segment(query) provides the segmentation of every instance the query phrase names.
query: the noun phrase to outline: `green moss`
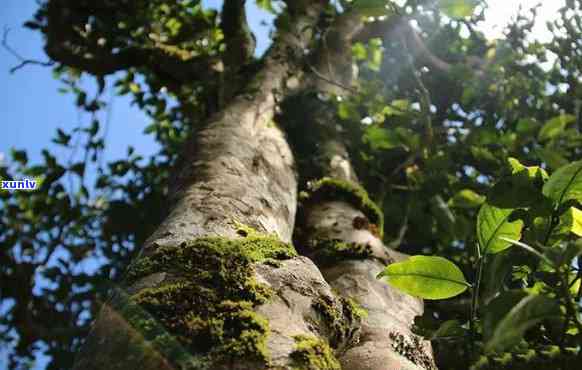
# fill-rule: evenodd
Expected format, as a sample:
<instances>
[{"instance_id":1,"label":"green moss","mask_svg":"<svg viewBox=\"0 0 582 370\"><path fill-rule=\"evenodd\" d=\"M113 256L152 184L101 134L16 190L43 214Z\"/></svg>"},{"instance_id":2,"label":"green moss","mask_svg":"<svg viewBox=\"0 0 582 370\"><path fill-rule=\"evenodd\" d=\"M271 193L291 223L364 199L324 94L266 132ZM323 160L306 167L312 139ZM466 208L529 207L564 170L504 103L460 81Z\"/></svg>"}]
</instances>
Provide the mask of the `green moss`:
<instances>
[{"instance_id":1,"label":"green moss","mask_svg":"<svg viewBox=\"0 0 582 370\"><path fill-rule=\"evenodd\" d=\"M352 298L345 298L344 301L345 301L345 305L347 305L347 310L351 312L351 316L353 316L356 320L360 321L368 317L368 311Z\"/></svg>"},{"instance_id":2,"label":"green moss","mask_svg":"<svg viewBox=\"0 0 582 370\"><path fill-rule=\"evenodd\" d=\"M329 345L321 339L311 336L300 335L294 337L296 343L295 350L291 355L291 357L294 361L294 368L301 370L340 370L341 366Z\"/></svg>"},{"instance_id":3,"label":"green moss","mask_svg":"<svg viewBox=\"0 0 582 370\"><path fill-rule=\"evenodd\" d=\"M372 248L367 244L362 244L346 242L339 239L318 239L311 243L311 250L314 252L313 257L318 263L331 264L347 259L366 259L372 255Z\"/></svg>"},{"instance_id":4,"label":"green moss","mask_svg":"<svg viewBox=\"0 0 582 370\"><path fill-rule=\"evenodd\" d=\"M319 312L330 332L328 336L330 344L333 348L342 348L350 345L359 339L359 332L361 321L368 313L354 301L352 299L341 297L338 304L334 302L331 298L323 296L319 298L313 303L313 307Z\"/></svg>"},{"instance_id":5,"label":"green moss","mask_svg":"<svg viewBox=\"0 0 582 370\"><path fill-rule=\"evenodd\" d=\"M382 212L378 206L370 199L368 193L359 185L346 181L326 177L317 181L310 186L311 190L310 199L321 200L343 200L353 205L363 212L372 224L375 225L377 230L372 230L382 237L384 220Z\"/></svg>"},{"instance_id":6,"label":"green moss","mask_svg":"<svg viewBox=\"0 0 582 370\"><path fill-rule=\"evenodd\" d=\"M143 289L129 298L129 304L125 306L125 316L133 317L131 324L141 331L146 339L155 344L170 337L175 339L188 354L212 363L222 363L242 358L265 365L269 362L266 341L269 330L267 321L253 310L256 306L265 302L271 297L272 293L268 287L256 281L253 270L254 263L279 261L293 257L296 253L293 247L271 236L259 234L251 229L240 229L239 234L246 236L240 239L202 238L175 246L159 247L152 255L142 258L131 266L127 276L129 284L152 273L166 272L169 276L161 286ZM150 316L145 319L135 312L145 312ZM173 364L185 363L185 361L175 361L175 357L171 357Z\"/></svg>"}]
</instances>

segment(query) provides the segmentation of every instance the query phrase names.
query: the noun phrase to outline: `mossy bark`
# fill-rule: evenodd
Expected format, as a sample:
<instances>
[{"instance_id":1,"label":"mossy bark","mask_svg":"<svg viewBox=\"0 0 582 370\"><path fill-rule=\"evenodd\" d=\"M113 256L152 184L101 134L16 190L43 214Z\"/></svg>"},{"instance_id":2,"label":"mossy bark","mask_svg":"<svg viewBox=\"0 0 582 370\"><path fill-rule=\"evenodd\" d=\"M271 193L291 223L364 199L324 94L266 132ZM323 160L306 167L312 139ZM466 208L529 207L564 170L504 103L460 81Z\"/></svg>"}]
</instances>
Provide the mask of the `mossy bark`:
<instances>
[{"instance_id":1,"label":"mossy bark","mask_svg":"<svg viewBox=\"0 0 582 370\"><path fill-rule=\"evenodd\" d=\"M410 332L415 317L423 313L423 304L421 300L402 293L376 278L387 264L405 259L406 255L387 248L382 241L382 214L359 184L340 133L330 128L329 122L333 122L335 118L333 111L321 104L320 109L312 110L308 120L313 127L324 127L324 132L321 136L320 152L314 156L319 159L320 176L329 176L311 183L311 194L305 196L298 237L303 248L302 252L313 258L327 281L339 294L356 302L367 312L361 328L361 341L347 350L339 357L343 370L436 369L430 344Z\"/></svg>"},{"instance_id":2,"label":"mossy bark","mask_svg":"<svg viewBox=\"0 0 582 370\"><path fill-rule=\"evenodd\" d=\"M325 4L324 0L307 2L288 2L289 29L280 32L262 63L263 67L224 109L211 117L185 148L171 187L170 212L154 234L148 239L128 272L126 285L116 290L110 301L105 303L75 363L76 370L111 369L138 370L161 369L287 369L294 367L297 336L315 337L326 343L333 337L337 347L345 346L340 338L357 336L358 320L347 301L337 298L311 259L297 256L290 245L297 203L297 184L293 156L281 130L272 124L277 104L302 77L302 66L298 58L312 38L312 32ZM326 315L322 313L319 302L326 302ZM342 335L337 334L337 321L341 322ZM332 311L335 317L333 323L328 316Z\"/></svg>"},{"instance_id":3,"label":"mossy bark","mask_svg":"<svg viewBox=\"0 0 582 370\"><path fill-rule=\"evenodd\" d=\"M414 339L409 330L413 317L422 313L422 301L397 292L374 278L386 263L404 258L401 254L386 249L382 242L382 214L360 187L341 140L322 140L320 166L329 178L314 184L311 201L303 214L307 244L303 249L319 266L306 256L297 256L291 244L297 201L297 182L293 156L283 133L274 122L276 108L292 87L317 87L338 93L351 83L346 63L338 63L338 69L324 68L333 60L349 61L350 39L363 25L359 16L341 17L325 38L331 49L313 54L318 61L315 66L327 80L339 79L340 86L312 76L303 80L306 45L314 42L312 33L320 19L326 1L289 1L284 23L290 28L279 33L273 46L262 61L262 68L221 111L213 115L185 147L171 186L170 212L154 234L147 240L127 274L127 284L116 290L110 301L105 303L75 364L74 370L233 369L314 369L375 370L417 368L416 354L432 364L429 344L420 341L413 356L400 353L394 334Z\"/></svg>"}]
</instances>

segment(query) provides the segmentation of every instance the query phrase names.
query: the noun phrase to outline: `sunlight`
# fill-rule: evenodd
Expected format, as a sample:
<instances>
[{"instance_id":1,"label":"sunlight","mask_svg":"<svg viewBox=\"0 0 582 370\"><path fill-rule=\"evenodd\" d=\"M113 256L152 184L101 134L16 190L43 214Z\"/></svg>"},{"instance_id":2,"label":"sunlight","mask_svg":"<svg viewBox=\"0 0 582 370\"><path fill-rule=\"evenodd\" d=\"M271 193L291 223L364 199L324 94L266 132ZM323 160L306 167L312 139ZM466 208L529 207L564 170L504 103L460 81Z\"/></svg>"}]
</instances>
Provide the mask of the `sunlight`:
<instances>
[{"instance_id":1,"label":"sunlight","mask_svg":"<svg viewBox=\"0 0 582 370\"><path fill-rule=\"evenodd\" d=\"M503 38L503 31L505 27L518 12L520 5L525 13L530 9L541 3L538 13L537 20L533 30L533 37L537 40L542 42L549 41L551 35L546 26L546 22L554 20L558 15L558 9L564 5L563 0L548 0L544 1L538 0L488 0L489 7L486 11L485 16L486 20L480 23L480 29L488 38L493 39Z\"/></svg>"}]
</instances>

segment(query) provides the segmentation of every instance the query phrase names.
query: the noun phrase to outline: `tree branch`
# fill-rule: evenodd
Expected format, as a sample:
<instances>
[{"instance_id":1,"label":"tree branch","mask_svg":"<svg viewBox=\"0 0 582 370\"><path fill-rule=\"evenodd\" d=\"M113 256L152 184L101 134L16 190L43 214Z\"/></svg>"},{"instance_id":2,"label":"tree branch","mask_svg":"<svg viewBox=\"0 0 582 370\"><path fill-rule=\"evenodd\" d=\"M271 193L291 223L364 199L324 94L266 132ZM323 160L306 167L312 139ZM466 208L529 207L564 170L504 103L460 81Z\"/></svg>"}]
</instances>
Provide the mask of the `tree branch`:
<instances>
[{"instance_id":1,"label":"tree branch","mask_svg":"<svg viewBox=\"0 0 582 370\"><path fill-rule=\"evenodd\" d=\"M246 0L226 0L223 5L221 27L223 31L225 40L226 47L224 59L226 69L237 69L246 64L253 57L256 45L255 38L250 29L247 22L245 7Z\"/></svg>"},{"instance_id":2,"label":"tree branch","mask_svg":"<svg viewBox=\"0 0 582 370\"><path fill-rule=\"evenodd\" d=\"M363 23L361 16L357 11L349 11L337 16L327 30L324 31L318 48L314 54L314 65L310 65L311 70L317 79L315 83L318 90L340 95L344 91L355 92L356 90L351 87L354 78L352 54L351 49L353 38L361 30Z\"/></svg>"},{"instance_id":3,"label":"tree branch","mask_svg":"<svg viewBox=\"0 0 582 370\"><path fill-rule=\"evenodd\" d=\"M409 18L404 16L395 16L382 21L371 22L366 24L357 35L354 36L355 41L366 42L373 38L380 38L385 41L397 38L404 38L409 46L411 54L416 57L420 57L425 62L435 69L445 72L449 72L453 66L435 55L430 51L418 33L409 23Z\"/></svg>"},{"instance_id":4,"label":"tree branch","mask_svg":"<svg viewBox=\"0 0 582 370\"><path fill-rule=\"evenodd\" d=\"M171 45L157 43L153 46L135 46L127 47L117 52L110 51L104 48L91 48L84 45L76 45L71 40L79 39L75 31L71 26L71 22L63 13L58 2L50 1L47 6L47 23L45 30L47 38L45 48L45 52L53 61L76 68L97 76L103 76L133 67L145 67L155 72L160 72L176 80L185 82L195 79L205 79L212 80L216 77L212 72L220 69L220 60L216 58L209 58L205 56L192 57L184 54Z\"/></svg>"},{"instance_id":5,"label":"tree branch","mask_svg":"<svg viewBox=\"0 0 582 370\"><path fill-rule=\"evenodd\" d=\"M24 58L14 49L9 45L8 40L8 36L10 29L6 26L3 33L2 44L3 48L9 52L13 56L18 59L20 63L10 69L10 73L14 73L25 66L30 64L44 66L50 66L54 65L54 61L48 61L46 62Z\"/></svg>"}]
</instances>

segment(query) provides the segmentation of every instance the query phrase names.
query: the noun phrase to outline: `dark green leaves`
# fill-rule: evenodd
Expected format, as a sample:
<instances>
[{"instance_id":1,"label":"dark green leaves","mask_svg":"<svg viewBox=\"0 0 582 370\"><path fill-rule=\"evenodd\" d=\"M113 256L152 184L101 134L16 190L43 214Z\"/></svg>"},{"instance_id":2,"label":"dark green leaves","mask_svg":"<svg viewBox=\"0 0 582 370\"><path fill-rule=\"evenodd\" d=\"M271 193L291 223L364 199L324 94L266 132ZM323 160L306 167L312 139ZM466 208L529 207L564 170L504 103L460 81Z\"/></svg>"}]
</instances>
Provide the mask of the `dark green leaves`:
<instances>
[{"instance_id":1,"label":"dark green leaves","mask_svg":"<svg viewBox=\"0 0 582 370\"><path fill-rule=\"evenodd\" d=\"M413 256L403 262L394 263L386 267L384 271L377 276L384 277L393 286L409 294L427 299L446 299L457 295L465 291L470 285L465 279L463 273L456 265L444 258L432 256Z\"/></svg>"},{"instance_id":2,"label":"dark green leaves","mask_svg":"<svg viewBox=\"0 0 582 370\"><path fill-rule=\"evenodd\" d=\"M582 203L582 161L578 161L562 167L552 174L549 180L543 187L543 194L553 200L559 205L569 200L574 200Z\"/></svg>"},{"instance_id":3,"label":"dark green leaves","mask_svg":"<svg viewBox=\"0 0 582 370\"><path fill-rule=\"evenodd\" d=\"M512 221L511 216L514 210L508 209L498 208L488 204L484 204L480 209L477 220L477 236L480 248L482 254L492 254L500 252L510 247L511 243L498 238L505 237L509 239L519 240L521 236L521 232L524 225L523 221L518 219Z\"/></svg>"},{"instance_id":4,"label":"dark green leaves","mask_svg":"<svg viewBox=\"0 0 582 370\"><path fill-rule=\"evenodd\" d=\"M363 16L369 16L369 17L385 15L389 13L389 8L388 10L387 6L390 2L386 0L355 0L353 3L354 8L358 10Z\"/></svg>"},{"instance_id":5,"label":"dark green leaves","mask_svg":"<svg viewBox=\"0 0 582 370\"><path fill-rule=\"evenodd\" d=\"M545 141L550 140L558 136L563 133L568 124L576 121L576 117L574 115L567 114L563 115L560 115L551 119L544 124L540 131L537 138L541 141Z\"/></svg>"},{"instance_id":6,"label":"dark green leaves","mask_svg":"<svg viewBox=\"0 0 582 370\"><path fill-rule=\"evenodd\" d=\"M486 351L502 351L509 348L519 342L527 330L543 320L561 315L559 305L555 300L539 295L532 295L522 291L509 291L498 297L489 304L484 312L483 328Z\"/></svg>"}]
</instances>

